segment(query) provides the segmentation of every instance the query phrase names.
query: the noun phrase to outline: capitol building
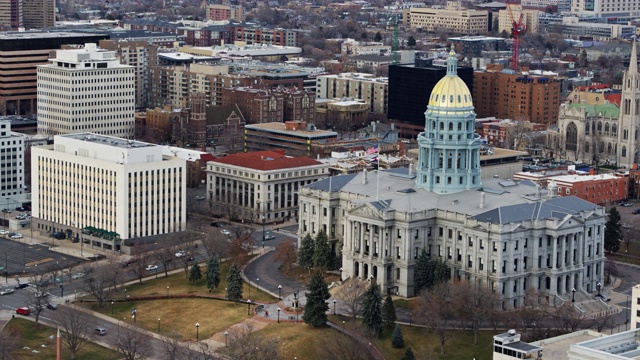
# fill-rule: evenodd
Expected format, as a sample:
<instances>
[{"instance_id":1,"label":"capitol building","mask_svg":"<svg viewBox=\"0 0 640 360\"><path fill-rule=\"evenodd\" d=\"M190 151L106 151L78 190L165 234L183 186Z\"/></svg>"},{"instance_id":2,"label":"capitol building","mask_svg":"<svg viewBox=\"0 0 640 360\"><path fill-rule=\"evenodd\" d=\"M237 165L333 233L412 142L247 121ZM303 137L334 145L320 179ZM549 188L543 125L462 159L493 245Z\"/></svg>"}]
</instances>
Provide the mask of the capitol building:
<instances>
[{"instance_id":1,"label":"capitol building","mask_svg":"<svg viewBox=\"0 0 640 360\"><path fill-rule=\"evenodd\" d=\"M369 279L380 285L384 292L407 297L414 296L414 271L416 258L424 247L432 259L442 259L449 265L452 278L463 278L476 283L490 286L501 295L503 309L523 306L526 289L532 288L548 298L550 303L557 304L571 298L571 289L585 293L596 292L596 283L604 281L604 228L606 213L604 208L573 196L558 197L557 189L552 182L547 189L538 188L533 182L494 178L480 180L480 137L474 133L476 116L470 91L457 74L457 55L451 50L447 63L447 75L439 81L430 95L425 116L425 130L418 136L419 154L417 167L336 176L304 186L299 193L299 239L308 234L314 236L321 230L326 231L334 250L342 259L343 279L352 278Z\"/></svg>"}]
</instances>

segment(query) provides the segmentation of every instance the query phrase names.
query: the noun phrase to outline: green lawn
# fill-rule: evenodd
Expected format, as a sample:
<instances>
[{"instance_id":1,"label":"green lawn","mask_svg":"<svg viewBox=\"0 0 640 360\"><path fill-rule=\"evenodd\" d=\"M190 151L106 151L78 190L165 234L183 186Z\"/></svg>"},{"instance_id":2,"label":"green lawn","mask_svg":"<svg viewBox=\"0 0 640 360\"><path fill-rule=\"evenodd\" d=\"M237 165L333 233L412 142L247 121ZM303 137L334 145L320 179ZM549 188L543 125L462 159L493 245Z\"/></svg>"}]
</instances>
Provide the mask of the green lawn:
<instances>
[{"instance_id":1,"label":"green lawn","mask_svg":"<svg viewBox=\"0 0 640 360\"><path fill-rule=\"evenodd\" d=\"M17 360L24 360L55 359L55 340L56 330L41 324L36 327L34 322L20 318L16 318L9 321L4 331L16 331L20 340L18 349L10 353ZM99 359L104 360L119 359L122 357L116 352L93 343L90 343L81 350L77 355L77 360L88 360ZM68 359L72 356L65 346L62 353L62 359Z\"/></svg>"}]
</instances>

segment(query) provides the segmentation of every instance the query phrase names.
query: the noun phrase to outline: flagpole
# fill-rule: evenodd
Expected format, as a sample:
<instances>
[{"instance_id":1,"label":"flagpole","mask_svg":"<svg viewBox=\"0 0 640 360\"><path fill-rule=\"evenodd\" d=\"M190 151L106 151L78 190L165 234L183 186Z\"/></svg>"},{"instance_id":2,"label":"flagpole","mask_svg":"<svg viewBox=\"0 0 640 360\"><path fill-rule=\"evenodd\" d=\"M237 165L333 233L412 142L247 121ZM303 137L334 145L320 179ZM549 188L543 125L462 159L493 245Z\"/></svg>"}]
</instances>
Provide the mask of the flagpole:
<instances>
[{"instance_id":1,"label":"flagpole","mask_svg":"<svg viewBox=\"0 0 640 360\"><path fill-rule=\"evenodd\" d=\"M377 155L377 183L376 196L376 200L378 200L379 196L380 175L380 142L378 142Z\"/></svg>"}]
</instances>

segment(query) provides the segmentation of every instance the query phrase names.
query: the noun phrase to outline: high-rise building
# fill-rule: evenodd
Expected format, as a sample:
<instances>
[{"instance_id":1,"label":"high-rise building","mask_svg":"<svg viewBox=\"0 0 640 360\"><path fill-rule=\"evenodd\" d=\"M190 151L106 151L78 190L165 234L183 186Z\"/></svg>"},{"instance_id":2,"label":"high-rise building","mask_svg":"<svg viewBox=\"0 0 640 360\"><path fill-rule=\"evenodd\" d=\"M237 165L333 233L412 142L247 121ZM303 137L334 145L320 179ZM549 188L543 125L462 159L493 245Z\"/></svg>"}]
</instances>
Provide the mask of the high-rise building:
<instances>
[{"instance_id":1,"label":"high-rise building","mask_svg":"<svg viewBox=\"0 0 640 360\"><path fill-rule=\"evenodd\" d=\"M207 6L206 11L206 19L215 21L228 20L235 20L242 23L245 19L245 15L243 7L239 5L227 5L213 4Z\"/></svg>"},{"instance_id":2,"label":"high-rise building","mask_svg":"<svg viewBox=\"0 0 640 360\"><path fill-rule=\"evenodd\" d=\"M120 249L120 240L147 237L182 231L186 229L186 160L173 156L163 156L163 146L91 133L77 133L54 136L54 145L34 147L32 151L32 197L33 229L45 232L88 233L93 234L92 245L115 251Z\"/></svg>"},{"instance_id":3,"label":"high-rise building","mask_svg":"<svg viewBox=\"0 0 640 360\"><path fill-rule=\"evenodd\" d=\"M484 34L488 28L488 12L483 10L474 10L461 7L460 1L447 1L447 7L443 9L439 8L428 8L424 7L410 8L410 26L414 29L419 28L426 32L433 32L442 30L469 35Z\"/></svg>"},{"instance_id":4,"label":"high-rise building","mask_svg":"<svg viewBox=\"0 0 640 360\"><path fill-rule=\"evenodd\" d=\"M316 98L332 99L337 98L351 98L363 100L369 104L369 111L372 113L383 114L387 113L389 84L388 79L383 77L375 77L374 75L363 73L343 73L336 75L322 75L316 77Z\"/></svg>"},{"instance_id":5,"label":"high-rise building","mask_svg":"<svg viewBox=\"0 0 640 360\"><path fill-rule=\"evenodd\" d=\"M25 31L27 32L8 32L0 34L0 115L6 114L17 115L28 115L36 113L37 88L36 80L37 76L37 66L47 64L52 51L61 49L62 45L69 44L82 44L90 42L96 42L108 38L109 34L66 32Z\"/></svg>"},{"instance_id":6,"label":"high-rise building","mask_svg":"<svg viewBox=\"0 0 640 360\"><path fill-rule=\"evenodd\" d=\"M115 52L98 48L95 43L87 43L84 47L57 51L50 64L38 66L38 133L51 135L88 132L125 138L133 138L135 119L135 70L133 66L120 64Z\"/></svg>"},{"instance_id":7,"label":"high-rise building","mask_svg":"<svg viewBox=\"0 0 640 360\"><path fill-rule=\"evenodd\" d=\"M342 279L366 279L380 286L383 292L402 296L414 296L418 290L415 282L417 257L424 252L429 259L443 261L449 268L449 277L487 286L501 296L503 309L525 306L525 298L531 290L548 298L551 305L559 305L571 300L573 288L582 294L594 293L603 282L605 274L604 236L606 216L605 208L572 196L559 197L555 186L544 190L529 181L516 181L494 178L480 180L480 137L474 134L475 122L471 92L457 75L455 54L451 54L447 62L447 75L436 85L428 98L424 130L418 137L418 161L415 169L393 169L372 175L365 172L336 176L304 186L299 192L299 238L324 231L337 254L342 256Z\"/></svg>"},{"instance_id":8,"label":"high-rise building","mask_svg":"<svg viewBox=\"0 0 640 360\"><path fill-rule=\"evenodd\" d=\"M571 0L571 12L580 14L588 17L592 16L601 17L612 17L616 16L625 17L636 17L640 16L640 2L633 0L604 1L590 0L583 1L577 0Z\"/></svg>"},{"instance_id":9,"label":"high-rise building","mask_svg":"<svg viewBox=\"0 0 640 360\"><path fill-rule=\"evenodd\" d=\"M558 120L558 112L560 104L560 82L555 79L553 75L530 75L513 72L487 71L478 71L473 73L475 110L479 118L492 117L516 120L549 125L556 125Z\"/></svg>"},{"instance_id":10,"label":"high-rise building","mask_svg":"<svg viewBox=\"0 0 640 360\"><path fill-rule=\"evenodd\" d=\"M51 28L55 27L55 0L22 0L23 10L22 12L23 16L23 24L26 29L34 29Z\"/></svg>"},{"instance_id":11,"label":"high-rise building","mask_svg":"<svg viewBox=\"0 0 640 360\"><path fill-rule=\"evenodd\" d=\"M135 67L135 82L136 96L135 107L138 109L143 109L151 106L150 77L150 67L157 65L158 59L157 51L159 46L142 40L103 40L99 42L99 47L105 50L116 51L121 63Z\"/></svg>"},{"instance_id":12,"label":"high-rise building","mask_svg":"<svg viewBox=\"0 0 640 360\"><path fill-rule=\"evenodd\" d=\"M7 120L0 120L0 152L3 156L0 156L0 197L3 198L15 195L23 194L25 183L24 179L25 161L25 150L24 135L11 131L11 121Z\"/></svg>"},{"instance_id":13,"label":"high-rise building","mask_svg":"<svg viewBox=\"0 0 640 360\"><path fill-rule=\"evenodd\" d=\"M507 33L511 32L512 25L511 16L517 21L522 15L522 22L526 25L527 33L538 33L539 16L542 12L536 9L523 9L521 5L510 5L511 9L509 10L500 10L498 18L499 19L498 28L498 32L506 31Z\"/></svg>"},{"instance_id":14,"label":"high-rise building","mask_svg":"<svg viewBox=\"0 0 640 360\"><path fill-rule=\"evenodd\" d=\"M17 30L23 26L23 0L0 0L0 30L4 31L13 30Z\"/></svg>"}]
</instances>

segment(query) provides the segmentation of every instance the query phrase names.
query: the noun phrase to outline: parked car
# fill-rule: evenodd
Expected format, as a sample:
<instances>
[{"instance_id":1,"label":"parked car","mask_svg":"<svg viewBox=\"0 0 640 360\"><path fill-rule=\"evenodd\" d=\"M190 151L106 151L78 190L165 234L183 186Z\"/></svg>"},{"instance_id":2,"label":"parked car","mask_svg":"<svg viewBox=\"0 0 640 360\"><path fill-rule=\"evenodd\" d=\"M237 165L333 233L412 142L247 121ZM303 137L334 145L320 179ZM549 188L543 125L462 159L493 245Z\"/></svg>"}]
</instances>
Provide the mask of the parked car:
<instances>
[{"instance_id":1,"label":"parked car","mask_svg":"<svg viewBox=\"0 0 640 360\"><path fill-rule=\"evenodd\" d=\"M23 237L23 235L19 233L18 233L11 235L10 238L13 239L22 239Z\"/></svg>"},{"instance_id":2,"label":"parked car","mask_svg":"<svg viewBox=\"0 0 640 360\"><path fill-rule=\"evenodd\" d=\"M49 303L47 303L46 306L47 309L52 310L57 310L58 306L57 304Z\"/></svg>"},{"instance_id":3,"label":"parked car","mask_svg":"<svg viewBox=\"0 0 640 360\"><path fill-rule=\"evenodd\" d=\"M85 276L85 273L77 273L73 275L72 278L72 279L76 280L74 279L79 279Z\"/></svg>"},{"instance_id":4,"label":"parked car","mask_svg":"<svg viewBox=\"0 0 640 360\"><path fill-rule=\"evenodd\" d=\"M44 292L36 291L34 295L38 298L42 298L47 297L52 295L48 292Z\"/></svg>"},{"instance_id":5,"label":"parked car","mask_svg":"<svg viewBox=\"0 0 640 360\"><path fill-rule=\"evenodd\" d=\"M106 255L100 254L95 254L91 256L88 259L92 261L96 261L98 260L105 259L106 257Z\"/></svg>"},{"instance_id":6,"label":"parked car","mask_svg":"<svg viewBox=\"0 0 640 360\"><path fill-rule=\"evenodd\" d=\"M231 232L229 230L223 229L222 231L221 229L221 233L228 236L229 235L231 235Z\"/></svg>"},{"instance_id":7,"label":"parked car","mask_svg":"<svg viewBox=\"0 0 640 360\"><path fill-rule=\"evenodd\" d=\"M175 256L179 258L180 257L182 257L186 255L187 253L184 251L181 250L177 252L176 251Z\"/></svg>"},{"instance_id":8,"label":"parked car","mask_svg":"<svg viewBox=\"0 0 640 360\"><path fill-rule=\"evenodd\" d=\"M638 209L634 209L632 212L632 214L640 214L640 208L636 208Z\"/></svg>"},{"instance_id":9,"label":"parked car","mask_svg":"<svg viewBox=\"0 0 640 360\"><path fill-rule=\"evenodd\" d=\"M94 330L95 332L95 334L99 336L103 336L107 334L107 330L103 328L99 327L98 327Z\"/></svg>"},{"instance_id":10,"label":"parked car","mask_svg":"<svg viewBox=\"0 0 640 360\"><path fill-rule=\"evenodd\" d=\"M620 205L624 207L629 207L633 206L633 204L629 202L625 202Z\"/></svg>"},{"instance_id":11,"label":"parked car","mask_svg":"<svg viewBox=\"0 0 640 360\"><path fill-rule=\"evenodd\" d=\"M8 288L7 288L0 291L0 295L6 295L14 293L14 289Z\"/></svg>"},{"instance_id":12,"label":"parked car","mask_svg":"<svg viewBox=\"0 0 640 360\"><path fill-rule=\"evenodd\" d=\"M30 285L27 283L22 283L18 284L13 288L18 289L23 289L28 287Z\"/></svg>"},{"instance_id":13,"label":"parked car","mask_svg":"<svg viewBox=\"0 0 640 360\"><path fill-rule=\"evenodd\" d=\"M11 213L12 211L11 209L7 208L3 209L2 208L2 212L7 213Z\"/></svg>"},{"instance_id":14,"label":"parked car","mask_svg":"<svg viewBox=\"0 0 640 360\"><path fill-rule=\"evenodd\" d=\"M21 211L22 212L27 210L23 207L16 207L17 212L18 211Z\"/></svg>"},{"instance_id":15,"label":"parked car","mask_svg":"<svg viewBox=\"0 0 640 360\"><path fill-rule=\"evenodd\" d=\"M275 236L273 235L268 234L266 235L265 235L264 239L267 240L271 240L275 239Z\"/></svg>"},{"instance_id":16,"label":"parked car","mask_svg":"<svg viewBox=\"0 0 640 360\"><path fill-rule=\"evenodd\" d=\"M215 221L217 222L212 222L211 221L210 226L215 227L219 227L221 226L219 222Z\"/></svg>"},{"instance_id":17,"label":"parked car","mask_svg":"<svg viewBox=\"0 0 640 360\"><path fill-rule=\"evenodd\" d=\"M145 268L146 270L147 271L157 270L158 268L158 266L156 265L149 265Z\"/></svg>"},{"instance_id":18,"label":"parked car","mask_svg":"<svg viewBox=\"0 0 640 360\"><path fill-rule=\"evenodd\" d=\"M19 307L21 308L17 308L16 311L17 314L26 316L30 315L31 311L30 308L26 307Z\"/></svg>"},{"instance_id":19,"label":"parked car","mask_svg":"<svg viewBox=\"0 0 640 360\"><path fill-rule=\"evenodd\" d=\"M203 200L206 198L203 196L195 196L195 199L198 200Z\"/></svg>"},{"instance_id":20,"label":"parked car","mask_svg":"<svg viewBox=\"0 0 640 360\"><path fill-rule=\"evenodd\" d=\"M0 235L8 235L9 233L9 231L2 229L0 229Z\"/></svg>"}]
</instances>

